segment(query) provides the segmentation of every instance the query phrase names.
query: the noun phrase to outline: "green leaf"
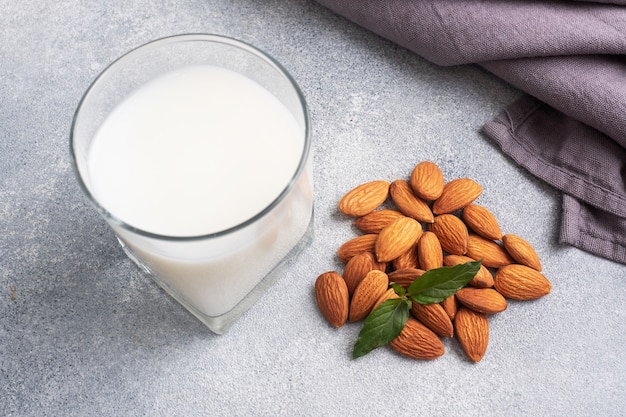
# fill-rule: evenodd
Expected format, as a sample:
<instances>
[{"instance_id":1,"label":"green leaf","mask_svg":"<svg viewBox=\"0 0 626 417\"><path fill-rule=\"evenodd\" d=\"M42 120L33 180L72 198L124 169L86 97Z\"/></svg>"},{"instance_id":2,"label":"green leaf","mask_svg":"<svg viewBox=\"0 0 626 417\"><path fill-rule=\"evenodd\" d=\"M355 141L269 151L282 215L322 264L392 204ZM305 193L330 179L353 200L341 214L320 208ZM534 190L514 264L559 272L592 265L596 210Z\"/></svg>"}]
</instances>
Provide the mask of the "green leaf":
<instances>
[{"instance_id":1,"label":"green leaf","mask_svg":"<svg viewBox=\"0 0 626 417\"><path fill-rule=\"evenodd\" d=\"M449 296L454 294L468 283L476 274L479 270L482 262L480 260L475 262L469 262L450 267L444 267L428 270L418 279L409 286L407 295L414 301L421 304L429 304L441 302Z\"/></svg>"},{"instance_id":2,"label":"green leaf","mask_svg":"<svg viewBox=\"0 0 626 417\"><path fill-rule=\"evenodd\" d=\"M391 282L390 285L394 290L394 291L398 296L402 297L406 295L406 290L400 285L394 282Z\"/></svg>"},{"instance_id":3,"label":"green leaf","mask_svg":"<svg viewBox=\"0 0 626 417\"><path fill-rule=\"evenodd\" d=\"M370 313L365 320L353 349L353 360L365 355L378 347L383 346L389 343L399 335L408 319L411 302L405 297L386 300Z\"/></svg>"}]
</instances>

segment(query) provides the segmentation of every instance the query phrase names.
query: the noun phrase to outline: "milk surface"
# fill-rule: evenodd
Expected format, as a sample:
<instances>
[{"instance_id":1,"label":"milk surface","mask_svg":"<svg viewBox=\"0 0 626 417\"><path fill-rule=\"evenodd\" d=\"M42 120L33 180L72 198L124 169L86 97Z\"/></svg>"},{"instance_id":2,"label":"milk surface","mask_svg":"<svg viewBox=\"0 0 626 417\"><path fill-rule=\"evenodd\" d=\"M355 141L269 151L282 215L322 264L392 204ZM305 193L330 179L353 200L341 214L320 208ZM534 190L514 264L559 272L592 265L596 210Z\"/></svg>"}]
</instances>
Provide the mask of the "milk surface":
<instances>
[{"instance_id":1,"label":"milk surface","mask_svg":"<svg viewBox=\"0 0 626 417\"><path fill-rule=\"evenodd\" d=\"M132 94L111 113L97 133L90 150L88 163L93 191L97 200L116 217L138 229L166 236L197 236L225 230L251 218L272 203L285 188L296 172L304 147L304 134L291 113L269 92L253 81L232 71L208 65L183 68L155 79Z\"/></svg>"}]
</instances>

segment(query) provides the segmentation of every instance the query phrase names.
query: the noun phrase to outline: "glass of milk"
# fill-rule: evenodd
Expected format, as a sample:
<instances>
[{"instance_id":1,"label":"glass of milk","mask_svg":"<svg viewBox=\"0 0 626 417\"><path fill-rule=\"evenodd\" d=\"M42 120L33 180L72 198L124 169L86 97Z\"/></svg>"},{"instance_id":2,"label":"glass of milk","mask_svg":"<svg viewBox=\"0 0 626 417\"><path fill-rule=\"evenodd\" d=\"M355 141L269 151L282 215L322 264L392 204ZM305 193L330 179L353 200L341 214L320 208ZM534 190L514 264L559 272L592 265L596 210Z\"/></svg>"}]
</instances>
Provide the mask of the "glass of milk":
<instances>
[{"instance_id":1,"label":"glass of milk","mask_svg":"<svg viewBox=\"0 0 626 417\"><path fill-rule=\"evenodd\" d=\"M165 290L214 332L220 334L251 306L276 279L283 264L311 243L313 214L309 116L304 97L294 80L278 62L253 46L230 38L205 34L190 34L164 38L144 45L126 54L109 66L96 78L83 97L74 116L71 133L71 155L78 181L87 197L112 228L125 252Z\"/></svg>"}]
</instances>

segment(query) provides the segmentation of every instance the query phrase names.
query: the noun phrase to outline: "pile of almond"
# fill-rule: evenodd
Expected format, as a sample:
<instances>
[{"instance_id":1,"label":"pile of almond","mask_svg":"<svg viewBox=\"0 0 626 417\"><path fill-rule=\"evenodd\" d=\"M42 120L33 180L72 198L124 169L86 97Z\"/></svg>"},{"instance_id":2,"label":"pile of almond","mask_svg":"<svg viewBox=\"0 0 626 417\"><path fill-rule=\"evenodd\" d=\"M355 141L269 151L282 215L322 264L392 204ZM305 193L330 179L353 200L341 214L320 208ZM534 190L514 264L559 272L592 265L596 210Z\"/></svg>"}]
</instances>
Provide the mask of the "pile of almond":
<instances>
[{"instance_id":1,"label":"pile of almond","mask_svg":"<svg viewBox=\"0 0 626 417\"><path fill-rule=\"evenodd\" d=\"M525 239L513 234L503 234L495 217L487 208L473 203L482 193L482 186L468 178L455 179L446 183L441 169L434 162L426 161L418 164L411 173L409 180L399 179L392 182L377 180L360 185L345 194L339 202L338 209L342 214L355 218L354 225L363 233L340 246L337 255L344 264L343 274L333 271L322 273L315 282L316 300L321 313L331 325L338 328L349 322L362 320L386 299L397 296L390 284L395 283L406 288L428 270L482 259L480 271L469 284L440 303L420 304L413 302L410 317L401 333L389 345L398 352L417 359L434 359L444 354L444 347L441 338L455 336L469 358L476 363L482 359L487 349L489 334L488 316L504 311L507 307L507 299L528 300L539 298L551 292L551 284L541 272L542 266L535 250Z\"/></svg>"}]
</instances>

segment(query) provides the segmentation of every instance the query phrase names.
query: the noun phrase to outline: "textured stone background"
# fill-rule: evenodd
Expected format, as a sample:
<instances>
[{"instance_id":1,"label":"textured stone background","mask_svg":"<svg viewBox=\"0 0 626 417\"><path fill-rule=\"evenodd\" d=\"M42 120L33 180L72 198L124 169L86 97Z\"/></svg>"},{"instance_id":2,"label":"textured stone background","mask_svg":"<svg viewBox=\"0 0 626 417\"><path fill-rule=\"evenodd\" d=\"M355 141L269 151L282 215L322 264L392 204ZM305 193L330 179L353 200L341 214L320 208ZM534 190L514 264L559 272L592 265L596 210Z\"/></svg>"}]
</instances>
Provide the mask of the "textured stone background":
<instances>
[{"instance_id":1,"label":"textured stone background","mask_svg":"<svg viewBox=\"0 0 626 417\"><path fill-rule=\"evenodd\" d=\"M457 415L472 416L619 416L626 410L626 306L626 267L558 244L560 195L512 163L478 129L521 94L476 66L440 68L330 13L313 2L304 0L62 1L0 1L0 282L0 416L204 415L219 416ZM214 336L164 293L123 254L111 232L81 194L70 167L68 139L73 112L85 88L108 63L135 46L160 37L187 32L218 33L250 42L281 61L299 83L309 104L313 128L316 219L314 244L290 264L276 285L223 336ZM337 199L350 188L367 180L406 178L415 164L426 159L439 163L448 179L468 176L485 187L479 202L494 211L504 231L521 235L535 245L554 288L551 295L535 302L510 303L508 310L491 318L491 344L481 364L469 363L455 340L445 340L447 354L433 362L412 361L383 348L355 362L349 356L360 327L352 324L335 331L323 321L314 303L313 282L319 273L341 267L334 254L340 244L357 234L350 221L336 213Z\"/></svg>"}]
</instances>

